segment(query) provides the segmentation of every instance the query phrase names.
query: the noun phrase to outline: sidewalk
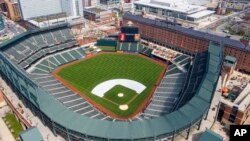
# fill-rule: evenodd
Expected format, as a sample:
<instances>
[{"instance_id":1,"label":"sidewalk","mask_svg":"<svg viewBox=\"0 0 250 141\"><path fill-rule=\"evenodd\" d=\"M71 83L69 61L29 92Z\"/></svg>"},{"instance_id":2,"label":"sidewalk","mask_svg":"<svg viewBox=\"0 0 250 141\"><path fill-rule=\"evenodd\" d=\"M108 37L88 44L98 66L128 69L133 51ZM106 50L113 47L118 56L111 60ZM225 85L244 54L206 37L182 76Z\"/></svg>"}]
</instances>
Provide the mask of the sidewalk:
<instances>
[{"instance_id":1,"label":"sidewalk","mask_svg":"<svg viewBox=\"0 0 250 141\"><path fill-rule=\"evenodd\" d=\"M22 109L23 109L24 113L22 114L25 119L33 126L36 126L39 130L43 137L44 141L65 141L62 137L58 136L55 136L48 127L45 126L38 117L34 116L30 109L26 108L22 102L23 101L19 100L15 93L11 90L5 82L0 78L0 82L1 86L0 87L3 87L5 93L8 98L16 108L20 106L17 105L21 105ZM11 140L5 140L8 141L13 141ZM0 141L2 141L1 139ZM5 141L4 139L3 141Z\"/></svg>"},{"instance_id":2,"label":"sidewalk","mask_svg":"<svg viewBox=\"0 0 250 141\"><path fill-rule=\"evenodd\" d=\"M15 141L15 140L10 131L4 122L2 118L0 118L0 129L1 127L0 134L0 141Z\"/></svg>"},{"instance_id":3,"label":"sidewalk","mask_svg":"<svg viewBox=\"0 0 250 141\"><path fill-rule=\"evenodd\" d=\"M217 115L217 110L220 98L221 98L221 94L218 91L219 88L220 90L222 82L221 84L222 79L220 78L219 77L218 83L216 89L214 93L214 96L212 100L208 115L206 120L203 119L200 128L200 130L197 130L197 125L194 129L194 127L191 128L190 135L188 139L188 140L185 139L186 135L186 133L180 133L182 134L178 136L174 139L177 141L196 141L197 140L197 136L200 136L200 133L202 133L208 129L213 129L214 131L214 128L212 128L214 124L215 119ZM222 137L224 138L224 141L228 141L228 137L226 135ZM219 127L218 124L215 128L217 132L217 128L219 131Z\"/></svg>"}]
</instances>

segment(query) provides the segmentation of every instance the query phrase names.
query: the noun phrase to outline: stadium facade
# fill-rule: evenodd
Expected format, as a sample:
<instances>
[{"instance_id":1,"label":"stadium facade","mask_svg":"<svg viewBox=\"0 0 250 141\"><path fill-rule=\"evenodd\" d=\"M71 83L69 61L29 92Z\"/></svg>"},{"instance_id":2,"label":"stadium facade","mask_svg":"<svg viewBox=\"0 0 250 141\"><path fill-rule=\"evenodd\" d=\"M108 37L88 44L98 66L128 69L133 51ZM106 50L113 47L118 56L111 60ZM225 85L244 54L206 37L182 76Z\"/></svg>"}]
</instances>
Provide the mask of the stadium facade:
<instances>
[{"instance_id":1,"label":"stadium facade","mask_svg":"<svg viewBox=\"0 0 250 141\"><path fill-rule=\"evenodd\" d=\"M250 54L250 46L245 44L242 42L228 38L226 38L208 33L203 32L185 28L170 22L163 21L159 20L155 20L144 18L142 16L129 13L125 13L124 18L123 24L125 24L129 21L132 21L134 25L139 26L141 38L176 50L184 51L193 53L202 52L207 50L209 46L209 42L214 42L223 45L224 49L224 56L232 56L237 58L237 64L236 69L242 71L250 73L250 64L249 60Z\"/></svg>"},{"instance_id":2,"label":"stadium facade","mask_svg":"<svg viewBox=\"0 0 250 141\"><path fill-rule=\"evenodd\" d=\"M38 116L45 125L52 130L55 135L59 135L69 141L92 140L155 140L163 138L173 138L181 132L186 131L188 138L191 127L198 125L198 130L203 118L206 118L217 82L220 71L222 57L223 45L213 42L209 42L208 49L200 53L193 54L196 58L194 62L192 71L197 69L194 69L201 59L199 57L205 56L205 63L203 76L199 87L195 86L196 90L195 94L191 96L187 94L183 96L173 112L154 118L142 121L136 120L131 120L130 122L118 121L102 120L81 115L65 107L61 102L57 100L42 86L42 81L35 81L42 76L28 73L25 69L39 60L44 57L69 48L78 47L77 43L66 26L57 26L26 32L2 44L0 48L0 68L1 76L8 84L28 108L37 116ZM28 44L32 40L36 41L37 48L35 48L35 44ZM50 40L51 35L58 41L56 42ZM26 49L20 46L25 44ZM44 38L48 41L44 44ZM27 47L32 50L28 52ZM67 63L65 55L65 62L61 63ZM59 61L57 66L61 65ZM50 78L42 78L47 80ZM78 59L82 58L81 55Z\"/></svg>"}]
</instances>

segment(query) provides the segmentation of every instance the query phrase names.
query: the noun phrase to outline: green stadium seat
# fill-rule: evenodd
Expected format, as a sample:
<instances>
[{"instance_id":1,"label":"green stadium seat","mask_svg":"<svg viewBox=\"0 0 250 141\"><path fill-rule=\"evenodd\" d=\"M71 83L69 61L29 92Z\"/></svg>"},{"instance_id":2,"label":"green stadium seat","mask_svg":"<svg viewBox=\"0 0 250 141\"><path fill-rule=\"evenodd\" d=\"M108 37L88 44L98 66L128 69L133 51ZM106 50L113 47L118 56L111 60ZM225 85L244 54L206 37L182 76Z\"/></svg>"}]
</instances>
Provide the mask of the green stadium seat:
<instances>
[{"instance_id":1,"label":"green stadium seat","mask_svg":"<svg viewBox=\"0 0 250 141\"><path fill-rule=\"evenodd\" d=\"M42 35L45 39L46 40L48 45L51 46L55 44L56 43L53 37L50 32L46 32L48 33L43 33Z\"/></svg>"},{"instance_id":2,"label":"green stadium seat","mask_svg":"<svg viewBox=\"0 0 250 141\"><path fill-rule=\"evenodd\" d=\"M126 42L123 42L121 48L122 51L128 51L130 46L129 47L130 44Z\"/></svg>"},{"instance_id":3,"label":"green stadium seat","mask_svg":"<svg viewBox=\"0 0 250 141\"><path fill-rule=\"evenodd\" d=\"M176 67L177 68L170 69L172 70L167 71L167 74L165 75L170 75L180 73L184 73Z\"/></svg>"},{"instance_id":4,"label":"green stadium seat","mask_svg":"<svg viewBox=\"0 0 250 141\"><path fill-rule=\"evenodd\" d=\"M67 62L59 55L53 56L57 59L56 60L60 62L60 65L65 64Z\"/></svg>"},{"instance_id":5,"label":"green stadium seat","mask_svg":"<svg viewBox=\"0 0 250 141\"><path fill-rule=\"evenodd\" d=\"M74 58L73 58L67 53L69 52L66 52L61 54L63 57L64 58L68 61L66 62L70 62L76 59Z\"/></svg>"},{"instance_id":6,"label":"green stadium seat","mask_svg":"<svg viewBox=\"0 0 250 141\"><path fill-rule=\"evenodd\" d=\"M69 52L71 55L78 59L81 59L82 58L82 54L79 53L75 50L73 50Z\"/></svg>"},{"instance_id":7,"label":"green stadium seat","mask_svg":"<svg viewBox=\"0 0 250 141\"><path fill-rule=\"evenodd\" d=\"M139 43L130 43L130 51L133 52L138 52L138 47L139 49L138 44Z\"/></svg>"},{"instance_id":8,"label":"green stadium seat","mask_svg":"<svg viewBox=\"0 0 250 141\"><path fill-rule=\"evenodd\" d=\"M36 34L38 35L33 36L36 41L38 46L41 48L48 46L47 45L47 44L44 40L42 36L40 34Z\"/></svg>"},{"instance_id":9,"label":"green stadium seat","mask_svg":"<svg viewBox=\"0 0 250 141\"><path fill-rule=\"evenodd\" d=\"M75 50L83 56L87 55L86 54L86 53L82 48L78 48L80 49Z\"/></svg>"},{"instance_id":10,"label":"green stadium seat","mask_svg":"<svg viewBox=\"0 0 250 141\"><path fill-rule=\"evenodd\" d=\"M54 57L50 57L46 60L50 60L49 61L57 66L61 64L57 61L56 61Z\"/></svg>"},{"instance_id":11,"label":"green stadium seat","mask_svg":"<svg viewBox=\"0 0 250 141\"><path fill-rule=\"evenodd\" d=\"M35 67L39 69L47 72L51 72L53 69L48 66L44 66L40 64L36 65Z\"/></svg>"},{"instance_id":12,"label":"green stadium seat","mask_svg":"<svg viewBox=\"0 0 250 141\"><path fill-rule=\"evenodd\" d=\"M49 73L38 69L34 69L31 73L44 74L46 74Z\"/></svg>"},{"instance_id":13,"label":"green stadium seat","mask_svg":"<svg viewBox=\"0 0 250 141\"><path fill-rule=\"evenodd\" d=\"M48 67L52 69L54 69L58 66L56 65L55 64L50 62L50 61L47 60L49 59L46 59L41 62L40 63L40 64L44 64L43 65Z\"/></svg>"},{"instance_id":14,"label":"green stadium seat","mask_svg":"<svg viewBox=\"0 0 250 141\"><path fill-rule=\"evenodd\" d=\"M70 29L62 29L61 31L64 36L65 34L65 36L67 40L71 40L75 38L74 37L71 32Z\"/></svg>"},{"instance_id":15,"label":"green stadium seat","mask_svg":"<svg viewBox=\"0 0 250 141\"><path fill-rule=\"evenodd\" d=\"M138 49L139 47L138 52L141 52L143 49L143 45L139 44L139 45Z\"/></svg>"},{"instance_id":16,"label":"green stadium seat","mask_svg":"<svg viewBox=\"0 0 250 141\"><path fill-rule=\"evenodd\" d=\"M174 59L172 60L177 63L187 58L188 58L188 56L183 54L179 56Z\"/></svg>"},{"instance_id":17,"label":"green stadium seat","mask_svg":"<svg viewBox=\"0 0 250 141\"><path fill-rule=\"evenodd\" d=\"M63 38L63 36L60 30L56 31L53 31L52 33L58 42L61 43L65 42L67 40L65 36Z\"/></svg>"}]
</instances>

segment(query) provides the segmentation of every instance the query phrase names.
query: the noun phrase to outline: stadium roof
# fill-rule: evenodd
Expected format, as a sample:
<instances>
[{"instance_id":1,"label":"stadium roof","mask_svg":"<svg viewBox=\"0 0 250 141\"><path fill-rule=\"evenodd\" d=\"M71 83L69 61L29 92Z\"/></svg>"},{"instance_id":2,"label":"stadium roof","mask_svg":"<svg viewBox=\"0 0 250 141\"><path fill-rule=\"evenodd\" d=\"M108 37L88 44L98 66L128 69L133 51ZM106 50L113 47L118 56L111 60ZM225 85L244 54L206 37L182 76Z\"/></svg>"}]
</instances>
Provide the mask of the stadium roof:
<instances>
[{"instance_id":1,"label":"stadium roof","mask_svg":"<svg viewBox=\"0 0 250 141\"><path fill-rule=\"evenodd\" d=\"M37 85L24 73L11 62L5 58L2 52L0 52L0 57L4 62L9 63L10 68L17 71L19 75L19 80L20 85L27 85L23 83L28 83L27 89L35 91L37 99L37 103L31 100L38 108L54 122L56 126L60 125L68 130L70 130L84 134L90 137L96 137L108 139L134 139L153 138L165 136L169 136L173 135L177 132L179 132L188 128L195 123L202 119L203 115L208 111L215 87L216 87L220 67L221 63L221 48L214 44L210 43L208 51L208 58L207 69L201 84L195 96L185 105L179 109L169 114L164 115L160 117L155 118L141 121L139 120L128 122L119 121L115 122L106 120L101 120L84 116L74 112L67 108L61 103L57 100L53 98L45 91ZM4 45L11 44L10 42Z\"/></svg>"}]
</instances>

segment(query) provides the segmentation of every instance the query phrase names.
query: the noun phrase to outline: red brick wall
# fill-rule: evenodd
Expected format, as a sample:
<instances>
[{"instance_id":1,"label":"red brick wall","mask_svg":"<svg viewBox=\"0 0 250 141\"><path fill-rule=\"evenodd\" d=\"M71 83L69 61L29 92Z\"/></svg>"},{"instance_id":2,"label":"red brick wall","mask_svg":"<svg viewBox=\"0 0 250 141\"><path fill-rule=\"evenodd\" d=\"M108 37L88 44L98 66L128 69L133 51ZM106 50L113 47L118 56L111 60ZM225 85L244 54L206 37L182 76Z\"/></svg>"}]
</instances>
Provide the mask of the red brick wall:
<instances>
[{"instance_id":1,"label":"red brick wall","mask_svg":"<svg viewBox=\"0 0 250 141\"><path fill-rule=\"evenodd\" d=\"M246 120L250 113L249 110L250 110L249 106L244 112L242 111L238 111L236 117L235 121L233 122L236 124L243 124ZM227 124L225 123L229 122L228 120L230 116L232 109L232 107L228 106L226 106L225 109L222 119L223 119L222 122L223 123Z\"/></svg>"},{"instance_id":2,"label":"red brick wall","mask_svg":"<svg viewBox=\"0 0 250 141\"><path fill-rule=\"evenodd\" d=\"M142 37L148 38L152 38L156 40L158 40L163 43L171 44L172 45L186 50L192 52L199 52L206 51L208 48L209 41L186 35L177 32L169 29L158 27L148 25L132 21L133 23L139 27L140 35L141 33ZM237 58L237 64L236 69L246 70L244 71L250 72L250 52L247 52L243 50L234 48L231 46L225 45L225 55L228 55L233 56ZM124 19L123 24L127 24L128 20Z\"/></svg>"}]
</instances>

